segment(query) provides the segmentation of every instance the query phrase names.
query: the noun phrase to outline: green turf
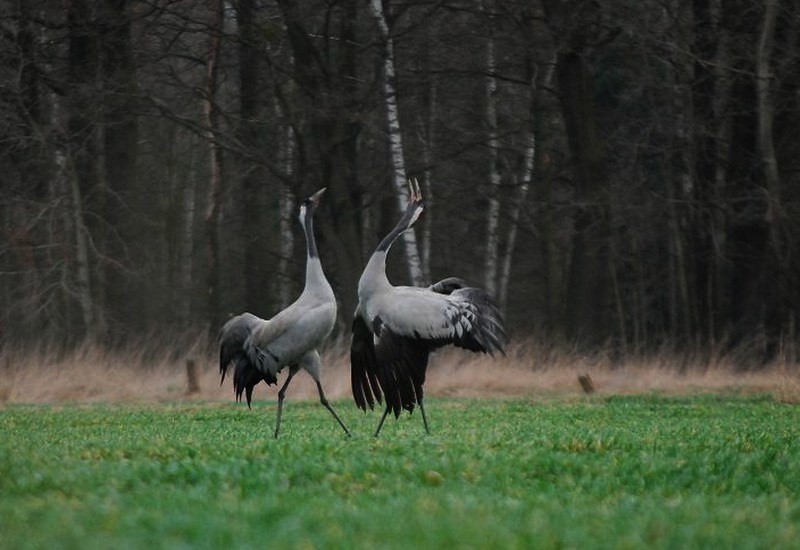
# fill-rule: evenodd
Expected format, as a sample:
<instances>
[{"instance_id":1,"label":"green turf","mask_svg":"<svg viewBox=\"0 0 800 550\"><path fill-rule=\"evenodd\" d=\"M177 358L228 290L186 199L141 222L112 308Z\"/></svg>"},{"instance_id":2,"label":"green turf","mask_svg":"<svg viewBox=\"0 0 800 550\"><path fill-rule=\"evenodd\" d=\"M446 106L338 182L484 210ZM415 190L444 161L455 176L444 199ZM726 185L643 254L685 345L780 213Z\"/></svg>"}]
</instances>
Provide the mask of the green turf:
<instances>
[{"instance_id":1,"label":"green turf","mask_svg":"<svg viewBox=\"0 0 800 550\"><path fill-rule=\"evenodd\" d=\"M0 409L0 548L228 548L233 547L346 548L350 547L479 548L800 548L800 407L774 402L771 398L705 397L690 398L630 397L548 402L430 399L427 409L434 435L424 436L418 413L388 421L379 440L370 436L379 414L362 415L349 401L335 404L356 435L347 440L328 412L316 403L287 402L281 439L271 439L275 406L259 401L251 412L237 404L114 405L49 407L13 405Z\"/></svg>"}]
</instances>

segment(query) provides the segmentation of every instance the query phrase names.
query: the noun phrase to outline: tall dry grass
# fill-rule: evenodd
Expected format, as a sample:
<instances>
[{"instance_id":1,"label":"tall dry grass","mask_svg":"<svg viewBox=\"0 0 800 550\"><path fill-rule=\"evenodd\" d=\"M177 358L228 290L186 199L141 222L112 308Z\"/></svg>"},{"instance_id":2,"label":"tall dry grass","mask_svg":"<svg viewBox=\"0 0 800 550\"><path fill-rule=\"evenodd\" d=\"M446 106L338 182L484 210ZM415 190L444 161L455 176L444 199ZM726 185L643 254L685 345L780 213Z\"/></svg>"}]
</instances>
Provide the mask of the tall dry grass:
<instances>
[{"instance_id":1,"label":"tall dry grass","mask_svg":"<svg viewBox=\"0 0 800 550\"><path fill-rule=\"evenodd\" d=\"M530 341L512 344L506 356L492 358L455 349L447 349L431 355L425 394L432 396L551 397L577 397L583 394L577 378L584 373L590 375L598 395L657 393L681 395L703 393L769 393L786 402L800 402L800 365L783 361L754 370L742 371L733 359L718 355L699 359L672 352L615 360L601 353L587 355ZM230 374L220 387L216 351L200 337L183 343L177 353L174 348L159 350L143 345L138 349L112 352L97 346L84 346L67 353L55 353L48 349L28 350L6 348L0 351L0 403L133 402L151 402L185 400L230 401L234 398ZM346 343L338 342L323 350L323 385L330 399L350 398L349 359ZM300 373L288 390L287 399L317 399L316 388L309 376ZM188 393L187 360L195 361L199 391ZM260 384L254 392L255 400L275 400L276 388Z\"/></svg>"}]
</instances>

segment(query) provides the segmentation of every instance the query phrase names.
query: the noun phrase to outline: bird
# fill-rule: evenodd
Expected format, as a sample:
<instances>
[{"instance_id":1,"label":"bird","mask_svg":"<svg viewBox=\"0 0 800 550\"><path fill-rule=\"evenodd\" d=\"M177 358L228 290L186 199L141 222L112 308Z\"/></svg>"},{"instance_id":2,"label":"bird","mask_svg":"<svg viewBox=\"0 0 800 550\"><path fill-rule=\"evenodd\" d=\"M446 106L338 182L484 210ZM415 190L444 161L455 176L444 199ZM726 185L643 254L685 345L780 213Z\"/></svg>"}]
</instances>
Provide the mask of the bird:
<instances>
[{"instance_id":1,"label":"bird","mask_svg":"<svg viewBox=\"0 0 800 550\"><path fill-rule=\"evenodd\" d=\"M468 350L492 355L496 352L504 353L507 337L501 312L492 297L483 289L469 286L462 278L448 277L428 287L393 286L386 276L386 258L391 246L403 232L410 229L425 208L418 184L409 181L409 199L406 209L396 226L383 238L366 264L358 284L358 303L353 320L350 355L352 392L356 406L364 411L384 401L385 408L374 435L378 436L389 412L398 417L403 409L412 412L415 406L419 406L426 433L431 434L423 403L425 377L430 352L449 344Z\"/></svg>"},{"instance_id":2,"label":"bird","mask_svg":"<svg viewBox=\"0 0 800 550\"><path fill-rule=\"evenodd\" d=\"M350 431L326 398L320 379L321 360L318 349L328 336L335 324L337 307L334 293L324 273L318 253L313 227L313 215L326 188L322 188L301 203L299 210L299 220L305 233L307 255L304 290L294 302L271 318L266 320L248 312L233 317L224 324L219 333L219 356L222 385L228 368L233 364L233 378L236 400L240 402L243 392L250 408L253 388L263 380L269 385L277 385L277 375L286 367L290 370L278 393L278 402L274 438L278 438L285 395L290 382L300 369L305 370L316 383L320 402L333 416L344 431L350 437Z\"/></svg>"}]
</instances>

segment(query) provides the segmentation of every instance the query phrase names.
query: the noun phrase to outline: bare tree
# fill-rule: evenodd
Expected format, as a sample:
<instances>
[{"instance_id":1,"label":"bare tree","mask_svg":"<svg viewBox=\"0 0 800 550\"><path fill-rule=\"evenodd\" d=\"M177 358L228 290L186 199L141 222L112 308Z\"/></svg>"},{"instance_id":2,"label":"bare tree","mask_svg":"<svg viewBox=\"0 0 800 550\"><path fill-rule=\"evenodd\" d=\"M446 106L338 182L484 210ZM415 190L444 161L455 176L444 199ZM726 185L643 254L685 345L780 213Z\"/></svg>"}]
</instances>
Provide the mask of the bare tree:
<instances>
[{"instance_id":1,"label":"bare tree","mask_svg":"<svg viewBox=\"0 0 800 550\"><path fill-rule=\"evenodd\" d=\"M389 148L392 161L393 173L393 180L396 192L398 210L403 211L408 201L407 174L405 164L401 128L400 129L396 84L396 77L394 48L393 41L384 11L382 0L370 0L370 6L374 17L377 23L383 43L383 56L384 62L383 89L388 128ZM416 285L422 285L426 281L423 273L417 243L416 234L413 229L403 233L403 238L410 280Z\"/></svg>"},{"instance_id":2,"label":"bare tree","mask_svg":"<svg viewBox=\"0 0 800 550\"><path fill-rule=\"evenodd\" d=\"M221 212L222 183L220 147L217 140L217 113L216 108L217 74L224 10L223 0L213 0L211 7L209 26L210 30L208 48L205 59L206 69L202 102L205 128L205 136L208 149L209 177L209 193L208 208L205 218L205 227L208 269L208 314L209 330L214 333L221 324L222 316L220 306L219 224Z\"/></svg>"},{"instance_id":3,"label":"bare tree","mask_svg":"<svg viewBox=\"0 0 800 550\"><path fill-rule=\"evenodd\" d=\"M499 235L500 229L500 196L501 177L499 165L499 148L498 131L496 66L494 32L494 17L490 14L495 10L490 0L481 0L480 10L487 15L488 36L486 44L486 111L488 160L489 186L489 195L486 222L486 248L484 268L484 285L487 291L493 296L498 296L498 269L500 261L499 247L500 243Z\"/></svg>"}]
</instances>

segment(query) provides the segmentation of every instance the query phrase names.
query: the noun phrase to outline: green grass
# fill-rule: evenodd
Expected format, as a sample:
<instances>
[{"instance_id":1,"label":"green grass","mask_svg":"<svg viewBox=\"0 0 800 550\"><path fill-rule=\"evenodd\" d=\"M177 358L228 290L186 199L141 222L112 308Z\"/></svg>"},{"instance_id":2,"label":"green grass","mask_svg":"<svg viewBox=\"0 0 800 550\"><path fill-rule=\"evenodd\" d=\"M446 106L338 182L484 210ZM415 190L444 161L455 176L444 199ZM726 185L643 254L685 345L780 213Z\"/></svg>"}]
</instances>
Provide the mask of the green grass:
<instances>
[{"instance_id":1,"label":"green grass","mask_svg":"<svg viewBox=\"0 0 800 550\"><path fill-rule=\"evenodd\" d=\"M112 405L47 407L14 405L0 409L0 548L127 548L330 547L613 548L787 548L800 546L800 409L765 398L703 397L689 398L621 397L549 402L430 399L427 410L434 435L424 436L419 413L388 421L379 439L370 436L379 414L362 415L349 401L335 404L356 435L346 440L330 415L316 403L287 402L280 440L273 440L274 405L260 401L252 411L235 404Z\"/></svg>"}]
</instances>

